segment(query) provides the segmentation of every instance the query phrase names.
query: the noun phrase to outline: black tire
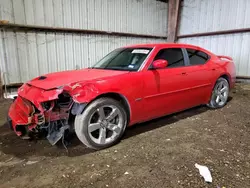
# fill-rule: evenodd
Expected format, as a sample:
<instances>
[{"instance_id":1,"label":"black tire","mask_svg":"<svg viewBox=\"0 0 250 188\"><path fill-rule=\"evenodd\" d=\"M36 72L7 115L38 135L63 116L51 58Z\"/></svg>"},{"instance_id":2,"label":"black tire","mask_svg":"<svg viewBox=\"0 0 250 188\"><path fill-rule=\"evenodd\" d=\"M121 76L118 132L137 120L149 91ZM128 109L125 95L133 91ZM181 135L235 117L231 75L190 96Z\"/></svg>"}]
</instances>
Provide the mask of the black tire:
<instances>
[{"instance_id":1,"label":"black tire","mask_svg":"<svg viewBox=\"0 0 250 188\"><path fill-rule=\"evenodd\" d=\"M111 98L98 98L89 104L83 112L82 114L76 116L74 126L75 124L75 131L77 136L82 143L88 147L94 149L98 150L106 148L111 146L119 142L127 126L127 114L124 108L121 103ZM103 144L99 144L93 141L93 140L89 134L88 127L91 117L92 119L92 114L96 112L98 110L97 109L101 108L106 105L110 105L114 106L119 110L121 118L121 123L122 127L120 128L120 132L121 133L117 134L117 138L111 142Z\"/></svg>"},{"instance_id":2,"label":"black tire","mask_svg":"<svg viewBox=\"0 0 250 188\"><path fill-rule=\"evenodd\" d=\"M207 105L209 107L213 109L221 108L225 106L226 105L229 93L229 85L228 81L224 78L221 77L217 80L212 92L210 101L209 102ZM226 91L225 98L224 100L220 102L216 102L216 98L218 97L218 88L220 85L221 83L224 87L225 85Z\"/></svg>"}]
</instances>

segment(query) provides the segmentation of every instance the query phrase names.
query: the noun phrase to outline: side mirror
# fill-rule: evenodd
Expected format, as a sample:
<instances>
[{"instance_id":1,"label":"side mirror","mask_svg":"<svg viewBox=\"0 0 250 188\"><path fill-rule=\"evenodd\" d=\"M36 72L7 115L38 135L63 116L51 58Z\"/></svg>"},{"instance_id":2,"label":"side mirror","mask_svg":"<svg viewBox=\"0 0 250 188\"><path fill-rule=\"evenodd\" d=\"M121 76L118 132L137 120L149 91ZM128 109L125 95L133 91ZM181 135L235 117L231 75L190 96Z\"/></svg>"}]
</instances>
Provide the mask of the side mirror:
<instances>
[{"instance_id":1,"label":"side mirror","mask_svg":"<svg viewBox=\"0 0 250 188\"><path fill-rule=\"evenodd\" d=\"M168 61L163 59L157 59L159 60L155 60L152 65L152 68L155 69L159 69L166 68L168 65Z\"/></svg>"}]
</instances>

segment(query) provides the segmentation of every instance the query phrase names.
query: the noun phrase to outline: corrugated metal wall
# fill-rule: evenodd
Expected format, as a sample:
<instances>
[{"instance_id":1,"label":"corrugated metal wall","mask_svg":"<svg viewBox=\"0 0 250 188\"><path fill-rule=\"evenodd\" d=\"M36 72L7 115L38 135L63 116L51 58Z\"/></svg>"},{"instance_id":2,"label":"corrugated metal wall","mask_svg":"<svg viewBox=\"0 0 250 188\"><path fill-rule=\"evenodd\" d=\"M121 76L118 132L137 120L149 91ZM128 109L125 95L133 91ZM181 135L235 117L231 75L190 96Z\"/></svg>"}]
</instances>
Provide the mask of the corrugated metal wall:
<instances>
[{"instance_id":1,"label":"corrugated metal wall","mask_svg":"<svg viewBox=\"0 0 250 188\"><path fill-rule=\"evenodd\" d=\"M26 33L22 32L7 32L5 31L1 33L0 46L0 53L1 69L8 74L6 78L7 83L15 83L24 82L36 76L51 72L87 67L96 62L109 52L115 48L130 44L143 43L162 42L162 40L142 38L120 37L96 35L54 33L34 33L30 32Z\"/></svg>"},{"instance_id":2,"label":"corrugated metal wall","mask_svg":"<svg viewBox=\"0 0 250 188\"><path fill-rule=\"evenodd\" d=\"M199 33L204 32L219 31L224 30L246 28L250 27L250 1L248 0L184 0L182 5L182 9L180 17L179 31L179 35ZM237 69L237 75L246 76L250 76L250 57L249 53L250 45L250 33L243 33L239 34L227 34L225 35L211 36L179 39L178 42L183 43L188 43L201 46L217 54L223 55L227 55L232 56L235 62Z\"/></svg>"},{"instance_id":3,"label":"corrugated metal wall","mask_svg":"<svg viewBox=\"0 0 250 188\"><path fill-rule=\"evenodd\" d=\"M1 12L1 19L8 20L12 23L21 24L45 26L71 28L88 29L110 31L158 35L165 36L167 32L167 5L166 3L154 0L0 0Z\"/></svg>"},{"instance_id":4,"label":"corrugated metal wall","mask_svg":"<svg viewBox=\"0 0 250 188\"><path fill-rule=\"evenodd\" d=\"M72 28L91 29L110 31L166 36L167 32L167 3L160 2L155 0L58 0L0 0L0 20L8 20L12 23ZM2 30L0 33L0 67L2 72L7 73L5 76L5 84L25 82L30 79L39 75L51 72L71 69L88 67L97 61L111 50L126 45L138 43L144 43L163 42L166 40L132 37L119 37L104 35L93 35L51 32L17 32Z\"/></svg>"}]
</instances>

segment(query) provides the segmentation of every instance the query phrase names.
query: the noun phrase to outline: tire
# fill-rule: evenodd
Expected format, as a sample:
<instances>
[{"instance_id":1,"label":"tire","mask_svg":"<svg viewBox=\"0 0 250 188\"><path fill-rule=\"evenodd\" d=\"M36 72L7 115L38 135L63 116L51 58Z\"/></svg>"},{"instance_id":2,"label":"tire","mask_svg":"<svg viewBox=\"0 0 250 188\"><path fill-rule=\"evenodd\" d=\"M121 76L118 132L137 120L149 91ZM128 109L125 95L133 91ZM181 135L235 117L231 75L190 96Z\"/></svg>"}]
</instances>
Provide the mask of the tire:
<instances>
[{"instance_id":1,"label":"tire","mask_svg":"<svg viewBox=\"0 0 250 188\"><path fill-rule=\"evenodd\" d=\"M206 105L209 107L214 109L219 108L221 108L225 106L227 102L229 94L229 85L228 81L224 78L223 79L222 77L217 80L212 92L210 102Z\"/></svg>"},{"instance_id":2,"label":"tire","mask_svg":"<svg viewBox=\"0 0 250 188\"><path fill-rule=\"evenodd\" d=\"M76 116L75 121L75 131L77 136L82 143L88 147L94 149L98 150L106 148L111 146L119 142L127 126L127 114L124 108L121 103L111 98L99 98L90 103L83 112L82 114Z\"/></svg>"}]
</instances>

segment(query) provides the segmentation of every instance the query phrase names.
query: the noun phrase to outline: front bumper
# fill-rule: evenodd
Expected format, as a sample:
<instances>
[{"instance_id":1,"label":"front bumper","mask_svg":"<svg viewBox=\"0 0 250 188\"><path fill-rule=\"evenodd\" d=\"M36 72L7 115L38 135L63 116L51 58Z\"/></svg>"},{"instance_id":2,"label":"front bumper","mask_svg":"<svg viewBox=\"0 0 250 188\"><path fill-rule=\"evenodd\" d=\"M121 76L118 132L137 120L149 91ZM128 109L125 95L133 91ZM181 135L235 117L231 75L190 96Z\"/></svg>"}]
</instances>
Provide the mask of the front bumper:
<instances>
[{"instance_id":1,"label":"front bumper","mask_svg":"<svg viewBox=\"0 0 250 188\"><path fill-rule=\"evenodd\" d=\"M27 133L27 132L32 130L38 125L44 123L44 118L43 114L37 113L36 114L36 109L34 105L29 101L19 96L13 101L9 109L8 116L8 120L13 129L18 136L22 136Z\"/></svg>"}]
</instances>

